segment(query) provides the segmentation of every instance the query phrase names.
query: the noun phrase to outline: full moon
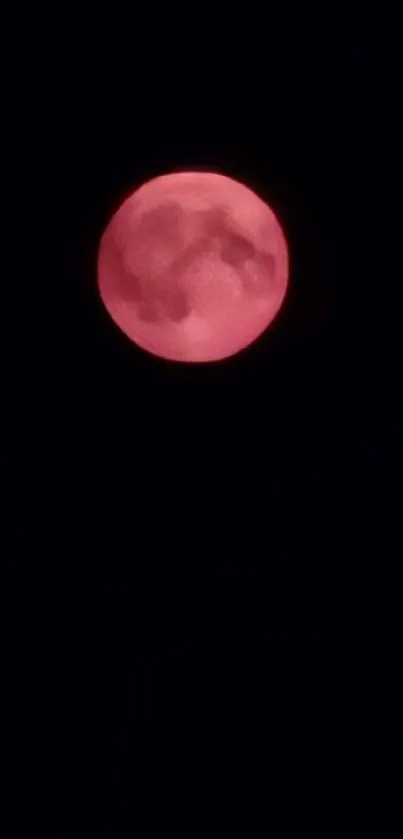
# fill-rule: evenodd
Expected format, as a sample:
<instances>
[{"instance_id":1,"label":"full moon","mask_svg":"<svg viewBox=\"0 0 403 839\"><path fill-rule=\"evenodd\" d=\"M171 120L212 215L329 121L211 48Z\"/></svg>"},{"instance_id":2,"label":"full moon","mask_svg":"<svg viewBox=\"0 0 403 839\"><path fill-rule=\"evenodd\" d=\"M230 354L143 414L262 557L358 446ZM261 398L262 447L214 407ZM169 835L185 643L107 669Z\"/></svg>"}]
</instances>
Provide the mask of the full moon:
<instances>
[{"instance_id":1,"label":"full moon","mask_svg":"<svg viewBox=\"0 0 403 839\"><path fill-rule=\"evenodd\" d=\"M247 186L224 175L202 172L180 172L156 177L139 187L123 202L109 222L101 238L98 257L98 288L103 303L114 322L139 347L159 357L182 362L212 362L232 356L248 346L268 328L281 308L288 286L288 252L285 237L279 222L271 208Z\"/></svg>"}]
</instances>

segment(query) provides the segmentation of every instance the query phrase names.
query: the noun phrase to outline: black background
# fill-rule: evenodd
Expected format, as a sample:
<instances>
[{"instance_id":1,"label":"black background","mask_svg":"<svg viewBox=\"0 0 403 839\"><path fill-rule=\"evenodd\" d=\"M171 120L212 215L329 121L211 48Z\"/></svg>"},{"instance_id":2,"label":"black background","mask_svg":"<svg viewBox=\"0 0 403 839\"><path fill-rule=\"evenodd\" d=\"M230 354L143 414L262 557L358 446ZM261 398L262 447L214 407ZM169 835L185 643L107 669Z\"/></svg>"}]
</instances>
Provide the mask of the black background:
<instances>
[{"instance_id":1,"label":"black background","mask_svg":"<svg viewBox=\"0 0 403 839\"><path fill-rule=\"evenodd\" d=\"M176 4L126 16L99 9L94 14L7 10L4 31L4 184L9 223L4 245L4 289L12 295L3 312L4 475L3 546L5 728L12 744L8 774L22 813L29 812L28 798L61 829L71 818L72 828L151 831L156 819L169 829L270 830L285 836L292 830L373 829L376 836L395 836L397 684L400 531L401 429L398 358L400 321L398 66L394 21L386 15L286 12L282 20L260 9ZM184 365L160 361L129 343L104 312L95 287L99 235L128 192L155 175L184 169L215 171L240 179L268 201L280 218L290 246L291 273L289 297L272 330L235 358L211 365Z\"/></svg>"}]
</instances>

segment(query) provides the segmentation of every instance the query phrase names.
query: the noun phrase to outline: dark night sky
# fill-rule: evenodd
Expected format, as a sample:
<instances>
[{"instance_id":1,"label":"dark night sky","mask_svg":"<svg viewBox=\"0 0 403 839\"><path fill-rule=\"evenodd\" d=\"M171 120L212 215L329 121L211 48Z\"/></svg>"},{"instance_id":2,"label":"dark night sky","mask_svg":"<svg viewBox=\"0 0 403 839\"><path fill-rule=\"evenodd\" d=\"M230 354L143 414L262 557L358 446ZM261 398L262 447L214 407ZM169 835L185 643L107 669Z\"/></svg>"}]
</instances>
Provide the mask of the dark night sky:
<instances>
[{"instance_id":1,"label":"dark night sky","mask_svg":"<svg viewBox=\"0 0 403 839\"><path fill-rule=\"evenodd\" d=\"M400 143L397 132L397 62L392 20L360 17L274 21L267 27L256 10L246 21L211 6L176 8L127 19L56 14L6 14L4 170L11 222L5 245L12 304L4 313L5 499L3 526L7 705L6 729L15 745L9 771L12 786L43 790L33 795L42 813L52 799L57 819L66 811L83 825L101 823L139 829L145 806L150 821L162 814L165 826L182 821L192 834L218 803L221 830L242 820L251 833L251 813L264 830L287 831L374 826L376 836L395 836L397 689L398 567L400 553L401 411L399 403L400 261L398 224ZM237 357L211 366L164 363L131 345L104 313L96 292L97 241L113 211L132 189L154 175L189 168L217 171L247 183L275 208L288 238L291 260L291 291L273 329Z\"/></svg>"}]
</instances>

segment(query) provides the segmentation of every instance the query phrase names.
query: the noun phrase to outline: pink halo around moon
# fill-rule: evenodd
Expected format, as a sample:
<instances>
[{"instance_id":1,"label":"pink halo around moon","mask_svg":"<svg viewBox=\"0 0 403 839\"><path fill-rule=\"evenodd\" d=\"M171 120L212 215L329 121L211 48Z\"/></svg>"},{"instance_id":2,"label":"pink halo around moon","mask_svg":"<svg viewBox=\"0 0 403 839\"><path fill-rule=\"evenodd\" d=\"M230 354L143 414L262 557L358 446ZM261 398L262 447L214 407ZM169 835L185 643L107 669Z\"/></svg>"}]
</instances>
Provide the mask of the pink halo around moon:
<instances>
[{"instance_id":1,"label":"pink halo around moon","mask_svg":"<svg viewBox=\"0 0 403 839\"><path fill-rule=\"evenodd\" d=\"M101 238L98 259L98 285L101 298L109 314L121 330L140 347L159 357L182 362L206 362L219 360L234 355L252 343L269 327L282 305L288 285L288 250L282 229L273 211L248 187L223 175L201 172L180 172L157 177L141 186L126 199L109 222Z\"/></svg>"}]
</instances>

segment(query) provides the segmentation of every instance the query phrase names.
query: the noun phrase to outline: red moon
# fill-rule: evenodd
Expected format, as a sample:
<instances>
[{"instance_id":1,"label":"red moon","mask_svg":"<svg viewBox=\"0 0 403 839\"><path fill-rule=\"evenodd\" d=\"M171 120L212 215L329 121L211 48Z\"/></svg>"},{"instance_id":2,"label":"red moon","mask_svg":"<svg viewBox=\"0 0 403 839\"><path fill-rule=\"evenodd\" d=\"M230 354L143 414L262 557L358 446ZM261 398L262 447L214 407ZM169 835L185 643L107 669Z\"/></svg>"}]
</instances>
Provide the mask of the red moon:
<instances>
[{"instance_id":1,"label":"red moon","mask_svg":"<svg viewBox=\"0 0 403 839\"><path fill-rule=\"evenodd\" d=\"M272 322L282 305L288 285L288 251L283 231L272 209L248 187L224 175L202 172L180 172L157 177L142 185L125 200L110 221L101 238L98 259L98 285L101 298L112 319L125 334L140 347L159 357L182 362L207 362L220 360L236 354L257 339Z\"/></svg>"}]
</instances>

